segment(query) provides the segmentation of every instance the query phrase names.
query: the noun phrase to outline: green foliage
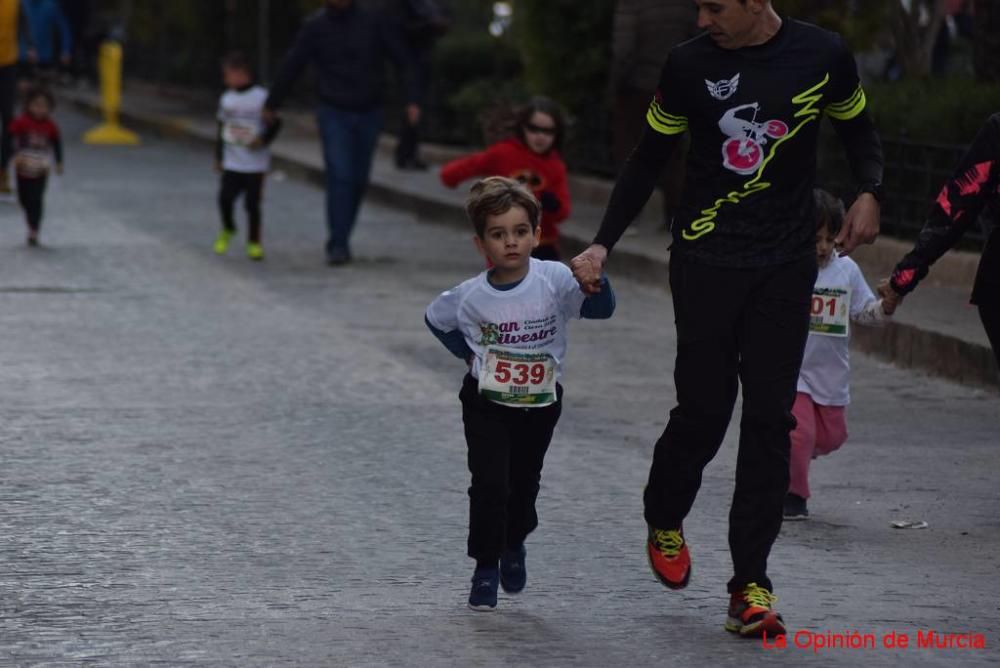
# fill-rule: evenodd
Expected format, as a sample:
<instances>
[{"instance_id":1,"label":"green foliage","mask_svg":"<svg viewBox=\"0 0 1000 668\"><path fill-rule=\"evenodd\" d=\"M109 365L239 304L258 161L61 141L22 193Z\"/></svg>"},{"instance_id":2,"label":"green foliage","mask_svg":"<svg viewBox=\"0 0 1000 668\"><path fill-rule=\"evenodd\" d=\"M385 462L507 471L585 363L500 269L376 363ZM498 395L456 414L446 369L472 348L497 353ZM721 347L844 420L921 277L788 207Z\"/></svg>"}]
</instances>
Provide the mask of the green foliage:
<instances>
[{"instance_id":1,"label":"green foliage","mask_svg":"<svg viewBox=\"0 0 1000 668\"><path fill-rule=\"evenodd\" d=\"M556 99L575 115L594 105L603 105L602 97L606 89L610 60L610 43L615 0L591 0L583 4L577 0L519 0L515 5L515 30L525 62L527 84L533 91Z\"/></svg>"},{"instance_id":2,"label":"green foliage","mask_svg":"<svg viewBox=\"0 0 1000 668\"><path fill-rule=\"evenodd\" d=\"M478 144L483 142L483 119L498 108L507 107L524 101L527 95L521 76L523 68L520 55L509 36L494 38L486 31L487 19L478 30L454 31L441 40L434 52L434 97L445 100L445 106L437 111L441 117L437 131L438 139L449 142Z\"/></svg>"},{"instance_id":3,"label":"green foliage","mask_svg":"<svg viewBox=\"0 0 1000 668\"><path fill-rule=\"evenodd\" d=\"M782 15L811 22L841 34L855 50L866 50L874 45L885 30L890 19L891 3L899 0L865 0L855 3L854 9L845 9L843 0L774 0L775 9Z\"/></svg>"},{"instance_id":4,"label":"green foliage","mask_svg":"<svg viewBox=\"0 0 1000 668\"><path fill-rule=\"evenodd\" d=\"M915 79L892 83L878 83L865 86L870 110L881 134L888 137L903 137L924 142L965 144L969 142L988 116L1000 110L1000 84L982 84L969 79L949 79L921 80Z\"/></svg>"}]
</instances>

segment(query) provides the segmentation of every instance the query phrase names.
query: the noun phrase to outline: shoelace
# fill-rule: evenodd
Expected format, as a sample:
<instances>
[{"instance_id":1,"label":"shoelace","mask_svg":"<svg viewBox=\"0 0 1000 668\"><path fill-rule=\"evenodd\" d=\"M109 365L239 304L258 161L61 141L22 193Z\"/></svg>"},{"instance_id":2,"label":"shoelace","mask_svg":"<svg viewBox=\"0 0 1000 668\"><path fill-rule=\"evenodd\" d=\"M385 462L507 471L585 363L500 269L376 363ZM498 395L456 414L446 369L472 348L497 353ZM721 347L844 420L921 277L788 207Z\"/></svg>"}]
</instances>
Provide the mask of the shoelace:
<instances>
[{"instance_id":1,"label":"shoelace","mask_svg":"<svg viewBox=\"0 0 1000 668\"><path fill-rule=\"evenodd\" d=\"M653 529L653 541L657 549L664 554L668 556L676 556L680 551L685 541L679 531L675 530L667 530Z\"/></svg>"},{"instance_id":2,"label":"shoelace","mask_svg":"<svg viewBox=\"0 0 1000 668\"><path fill-rule=\"evenodd\" d=\"M743 599L750 605L770 609L773 604L777 602L777 597L767 590L754 583L750 583L743 589Z\"/></svg>"}]
</instances>

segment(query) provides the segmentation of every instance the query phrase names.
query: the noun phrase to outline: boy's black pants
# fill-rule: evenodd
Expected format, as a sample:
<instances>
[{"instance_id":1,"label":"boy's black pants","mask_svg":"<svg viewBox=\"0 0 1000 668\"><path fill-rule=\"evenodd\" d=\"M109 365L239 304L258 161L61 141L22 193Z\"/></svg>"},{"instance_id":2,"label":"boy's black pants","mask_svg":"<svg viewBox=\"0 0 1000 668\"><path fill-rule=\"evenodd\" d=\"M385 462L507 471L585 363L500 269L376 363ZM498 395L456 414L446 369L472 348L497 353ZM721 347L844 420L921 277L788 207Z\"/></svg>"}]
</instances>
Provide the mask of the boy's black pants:
<instances>
[{"instance_id":1,"label":"boy's black pants","mask_svg":"<svg viewBox=\"0 0 1000 668\"><path fill-rule=\"evenodd\" d=\"M43 212L43 203L47 180L47 176L33 177L27 177L17 176L17 184L18 200L26 215L27 223L30 229L37 232L40 228Z\"/></svg>"},{"instance_id":2,"label":"boy's black pants","mask_svg":"<svg viewBox=\"0 0 1000 668\"><path fill-rule=\"evenodd\" d=\"M265 173L245 173L226 170L222 175L219 196L219 203L223 226L229 230L235 230L234 209L235 201L240 194L244 193L244 203L248 216L248 240L259 244L261 237L261 202Z\"/></svg>"},{"instance_id":3,"label":"boy's black pants","mask_svg":"<svg viewBox=\"0 0 1000 668\"><path fill-rule=\"evenodd\" d=\"M537 526L538 521L535 507L544 457L561 412L562 387L557 387L559 401L547 407L526 409L502 406L485 399L478 393L478 380L467 374L460 395L468 454L468 466L473 478L469 488L470 506L470 524L468 540L468 555L482 565L496 565L503 550L518 547Z\"/></svg>"},{"instance_id":4,"label":"boy's black pants","mask_svg":"<svg viewBox=\"0 0 1000 668\"><path fill-rule=\"evenodd\" d=\"M772 589L766 573L768 555L781 527L784 498L789 485L789 435L796 422L791 413L808 330L810 301L817 273L815 256L784 265L755 269L735 269L696 264L674 254L669 270L678 337L675 371L677 405L671 412L667 427L656 444L645 497L645 520L656 529L677 529L690 510L700 487L703 469L719 450L731 417L740 382L744 393L735 489L729 519L729 542L735 573L728 586L730 592L738 591L751 582Z\"/></svg>"}]
</instances>

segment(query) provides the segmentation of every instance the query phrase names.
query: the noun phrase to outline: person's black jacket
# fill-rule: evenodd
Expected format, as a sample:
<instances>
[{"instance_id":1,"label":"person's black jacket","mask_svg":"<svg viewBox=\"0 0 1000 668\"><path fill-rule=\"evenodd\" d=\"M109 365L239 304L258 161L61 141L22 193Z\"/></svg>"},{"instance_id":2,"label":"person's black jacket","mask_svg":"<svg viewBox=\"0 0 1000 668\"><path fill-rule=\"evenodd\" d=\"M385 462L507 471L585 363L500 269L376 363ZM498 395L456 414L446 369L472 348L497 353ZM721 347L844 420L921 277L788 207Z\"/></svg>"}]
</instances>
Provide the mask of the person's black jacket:
<instances>
[{"instance_id":1,"label":"person's black jacket","mask_svg":"<svg viewBox=\"0 0 1000 668\"><path fill-rule=\"evenodd\" d=\"M320 102L344 110L369 111L381 105L384 85L384 67L387 59L392 60L403 76L408 102L415 102L418 98L408 52L396 23L385 19L382 14L353 4L348 8L340 11L327 6L307 20L297 36L278 73L265 106L273 111L280 106L307 64L312 64L317 70Z\"/></svg>"}]
</instances>

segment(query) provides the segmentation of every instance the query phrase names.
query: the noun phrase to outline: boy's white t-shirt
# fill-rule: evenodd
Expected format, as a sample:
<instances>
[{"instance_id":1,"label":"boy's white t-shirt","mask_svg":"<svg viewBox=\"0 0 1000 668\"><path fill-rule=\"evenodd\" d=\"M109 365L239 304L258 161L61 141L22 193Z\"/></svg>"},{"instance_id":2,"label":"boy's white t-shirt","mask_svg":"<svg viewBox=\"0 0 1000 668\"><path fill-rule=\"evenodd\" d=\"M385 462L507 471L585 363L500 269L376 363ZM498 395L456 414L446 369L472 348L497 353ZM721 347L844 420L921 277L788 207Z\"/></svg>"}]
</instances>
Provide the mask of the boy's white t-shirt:
<instances>
[{"instance_id":1,"label":"boy's white t-shirt","mask_svg":"<svg viewBox=\"0 0 1000 668\"><path fill-rule=\"evenodd\" d=\"M585 295L568 267L558 262L538 260L531 258L527 276L515 288L500 291L489 284L486 271L443 293L431 303L426 312L427 321L435 328L445 332L460 330L474 355L470 373L478 380L486 346L496 345L509 348L548 353L555 360L557 379L562 373L562 364L567 348L567 324L569 320L579 318Z\"/></svg>"},{"instance_id":2,"label":"boy's white t-shirt","mask_svg":"<svg viewBox=\"0 0 1000 668\"><path fill-rule=\"evenodd\" d=\"M244 91L228 90L221 96L217 117L222 126L223 147L223 169L243 173L266 173L270 166L271 156L269 148L250 149L249 144L264 132L264 125L262 113L268 94L265 88L255 85Z\"/></svg>"},{"instance_id":3,"label":"boy's white t-shirt","mask_svg":"<svg viewBox=\"0 0 1000 668\"><path fill-rule=\"evenodd\" d=\"M827 336L810 331L807 341L797 387L798 391L809 394L816 404L831 406L845 406L850 403L849 386L849 329L848 336ZM834 255L826 266L819 270L814 288L850 289L849 317L851 321L868 320L876 321L882 319L880 306L873 316L872 303L878 301L866 282L860 269L851 258Z\"/></svg>"}]
</instances>

